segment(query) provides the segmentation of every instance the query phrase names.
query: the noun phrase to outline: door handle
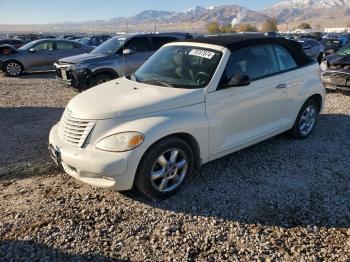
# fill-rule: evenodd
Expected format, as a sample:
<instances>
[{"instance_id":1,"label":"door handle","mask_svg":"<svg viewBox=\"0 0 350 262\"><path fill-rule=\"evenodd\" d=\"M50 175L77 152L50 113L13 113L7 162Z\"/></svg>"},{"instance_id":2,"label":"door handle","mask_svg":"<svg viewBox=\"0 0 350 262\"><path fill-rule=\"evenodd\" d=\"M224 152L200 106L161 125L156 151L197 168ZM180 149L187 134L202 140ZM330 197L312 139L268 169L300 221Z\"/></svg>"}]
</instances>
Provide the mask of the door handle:
<instances>
[{"instance_id":1,"label":"door handle","mask_svg":"<svg viewBox=\"0 0 350 262\"><path fill-rule=\"evenodd\" d=\"M283 89L287 88L288 85L285 83L281 83L283 84L278 84L276 87L276 89Z\"/></svg>"}]
</instances>

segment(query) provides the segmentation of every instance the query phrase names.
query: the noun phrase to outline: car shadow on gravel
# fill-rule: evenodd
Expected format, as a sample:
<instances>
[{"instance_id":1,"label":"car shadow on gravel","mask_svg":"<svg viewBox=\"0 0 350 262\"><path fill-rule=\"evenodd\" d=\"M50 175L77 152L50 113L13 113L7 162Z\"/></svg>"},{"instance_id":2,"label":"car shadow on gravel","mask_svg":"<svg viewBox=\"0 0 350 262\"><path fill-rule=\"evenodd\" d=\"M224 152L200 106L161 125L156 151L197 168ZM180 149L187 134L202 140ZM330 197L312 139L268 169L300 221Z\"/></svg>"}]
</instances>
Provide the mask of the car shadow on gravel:
<instances>
[{"instance_id":1,"label":"car shadow on gravel","mask_svg":"<svg viewBox=\"0 0 350 262\"><path fill-rule=\"evenodd\" d=\"M22 75L17 78L21 79L55 79L55 72L53 71L39 71L37 72L33 72L23 73Z\"/></svg>"},{"instance_id":2,"label":"car shadow on gravel","mask_svg":"<svg viewBox=\"0 0 350 262\"><path fill-rule=\"evenodd\" d=\"M0 167L5 167L11 165L15 165L19 163L35 161L43 157L48 159L47 144L49 132L52 126L59 121L64 109L59 107L9 107L7 108L0 108L0 156Z\"/></svg>"},{"instance_id":3,"label":"car shadow on gravel","mask_svg":"<svg viewBox=\"0 0 350 262\"><path fill-rule=\"evenodd\" d=\"M122 261L124 260L114 259L98 254L70 254L62 252L61 250L55 249L43 244L40 244L34 241L7 240L0 240L0 256L3 261L99 261L103 262L114 261Z\"/></svg>"},{"instance_id":4,"label":"car shadow on gravel","mask_svg":"<svg viewBox=\"0 0 350 262\"><path fill-rule=\"evenodd\" d=\"M176 196L162 202L150 201L134 190L125 195L150 206L193 216L214 217L226 221L284 227L310 226L337 227L350 228L350 115L320 115L319 125L311 137L305 140L297 141L289 139L282 135L214 161L203 166L199 173L191 177Z\"/></svg>"}]
</instances>

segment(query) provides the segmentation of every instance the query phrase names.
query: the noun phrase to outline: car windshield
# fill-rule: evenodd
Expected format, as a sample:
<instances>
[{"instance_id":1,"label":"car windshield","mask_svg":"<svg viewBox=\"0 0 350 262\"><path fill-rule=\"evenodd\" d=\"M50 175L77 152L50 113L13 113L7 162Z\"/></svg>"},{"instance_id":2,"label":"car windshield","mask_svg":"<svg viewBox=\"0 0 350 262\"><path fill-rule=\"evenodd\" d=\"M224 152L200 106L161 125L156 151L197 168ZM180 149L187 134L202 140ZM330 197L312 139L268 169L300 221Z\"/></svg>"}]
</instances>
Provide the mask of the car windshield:
<instances>
[{"instance_id":1,"label":"car windshield","mask_svg":"<svg viewBox=\"0 0 350 262\"><path fill-rule=\"evenodd\" d=\"M19 48L21 50L28 50L34 46L34 45L38 43L38 41L34 41L30 42L26 44Z\"/></svg>"},{"instance_id":2,"label":"car windshield","mask_svg":"<svg viewBox=\"0 0 350 262\"><path fill-rule=\"evenodd\" d=\"M92 51L92 53L99 54L114 54L122 47L125 42L126 38L112 38L110 39L99 46Z\"/></svg>"},{"instance_id":3,"label":"car windshield","mask_svg":"<svg viewBox=\"0 0 350 262\"><path fill-rule=\"evenodd\" d=\"M337 54L340 55L350 55L350 45L346 45L348 46L345 46L342 48L338 50Z\"/></svg>"},{"instance_id":4,"label":"car windshield","mask_svg":"<svg viewBox=\"0 0 350 262\"><path fill-rule=\"evenodd\" d=\"M83 37L85 38L80 38L76 40L78 43L87 44L85 45L89 44L91 38L89 37Z\"/></svg>"},{"instance_id":5,"label":"car windshield","mask_svg":"<svg viewBox=\"0 0 350 262\"><path fill-rule=\"evenodd\" d=\"M213 76L222 56L220 51L205 48L190 46L167 46L162 48L157 52L142 66L131 77L132 80L153 85L161 85L171 87L194 89L206 87Z\"/></svg>"}]
</instances>

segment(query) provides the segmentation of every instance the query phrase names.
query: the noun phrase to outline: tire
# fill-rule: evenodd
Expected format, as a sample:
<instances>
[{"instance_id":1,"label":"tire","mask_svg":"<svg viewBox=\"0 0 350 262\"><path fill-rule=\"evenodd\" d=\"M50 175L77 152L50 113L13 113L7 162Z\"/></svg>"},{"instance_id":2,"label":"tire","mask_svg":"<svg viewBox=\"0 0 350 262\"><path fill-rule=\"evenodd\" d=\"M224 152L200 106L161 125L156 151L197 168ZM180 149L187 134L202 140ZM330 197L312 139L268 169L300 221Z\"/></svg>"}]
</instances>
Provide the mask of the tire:
<instances>
[{"instance_id":1,"label":"tire","mask_svg":"<svg viewBox=\"0 0 350 262\"><path fill-rule=\"evenodd\" d=\"M5 62L3 66L3 71L5 74L6 75L12 77L16 77L21 75L23 71L23 67L19 62L14 60L10 60L10 61Z\"/></svg>"},{"instance_id":2,"label":"tire","mask_svg":"<svg viewBox=\"0 0 350 262\"><path fill-rule=\"evenodd\" d=\"M191 147L182 139L175 137L169 137L158 142L151 147L144 155L140 162L135 179L135 184L138 190L148 197L157 200L162 200L170 197L177 193L179 189L188 176L192 174L194 166L194 156ZM177 157L175 157L175 151L177 151ZM171 160L172 155L175 161Z\"/></svg>"},{"instance_id":3,"label":"tire","mask_svg":"<svg viewBox=\"0 0 350 262\"><path fill-rule=\"evenodd\" d=\"M102 73L101 74L97 74L97 75L93 77L89 84L89 86L90 88L104 83L109 81L113 79L114 79L111 75Z\"/></svg>"},{"instance_id":4,"label":"tire","mask_svg":"<svg viewBox=\"0 0 350 262\"><path fill-rule=\"evenodd\" d=\"M308 99L305 103L301 109L295 122L291 130L288 132L291 137L295 139L305 139L310 136L313 131L316 124L319 112L320 105L315 101L312 99Z\"/></svg>"}]
</instances>

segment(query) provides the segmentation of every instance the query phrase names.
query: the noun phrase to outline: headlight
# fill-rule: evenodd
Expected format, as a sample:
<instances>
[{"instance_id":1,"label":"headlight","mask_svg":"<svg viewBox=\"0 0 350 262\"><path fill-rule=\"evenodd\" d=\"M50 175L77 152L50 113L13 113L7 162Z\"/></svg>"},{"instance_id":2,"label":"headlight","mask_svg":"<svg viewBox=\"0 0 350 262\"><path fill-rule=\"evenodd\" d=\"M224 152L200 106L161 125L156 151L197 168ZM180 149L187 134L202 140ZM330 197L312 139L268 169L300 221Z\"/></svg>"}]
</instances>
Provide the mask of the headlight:
<instances>
[{"instance_id":1,"label":"headlight","mask_svg":"<svg viewBox=\"0 0 350 262\"><path fill-rule=\"evenodd\" d=\"M142 144L144 140L144 135L140 133L136 132L126 132L124 133L120 133L109 136L101 140L96 144L96 148L101 150L113 152L122 152L131 150Z\"/></svg>"}]
</instances>

